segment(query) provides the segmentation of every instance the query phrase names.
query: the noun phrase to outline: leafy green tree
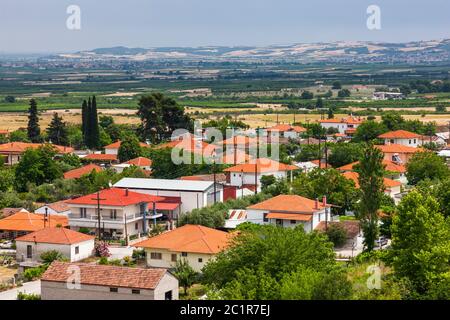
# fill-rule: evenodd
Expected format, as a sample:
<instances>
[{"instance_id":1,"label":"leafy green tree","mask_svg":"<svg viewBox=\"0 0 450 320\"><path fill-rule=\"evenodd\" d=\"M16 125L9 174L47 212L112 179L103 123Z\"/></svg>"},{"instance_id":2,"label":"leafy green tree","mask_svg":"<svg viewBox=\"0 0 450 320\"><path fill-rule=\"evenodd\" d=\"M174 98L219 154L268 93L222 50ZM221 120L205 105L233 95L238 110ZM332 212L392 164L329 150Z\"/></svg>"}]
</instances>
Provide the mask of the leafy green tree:
<instances>
[{"instance_id":1,"label":"leafy green tree","mask_svg":"<svg viewBox=\"0 0 450 320\"><path fill-rule=\"evenodd\" d=\"M328 112L327 118L329 119L333 119L334 117L334 113L332 108L330 108L329 107Z\"/></svg>"},{"instance_id":2,"label":"leafy green tree","mask_svg":"<svg viewBox=\"0 0 450 320\"><path fill-rule=\"evenodd\" d=\"M324 106L323 99L320 97L318 97L316 101L316 108L319 109L323 108Z\"/></svg>"},{"instance_id":3,"label":"leafy green tree","mask_svg":"<svg viewBox=\"0 0 450 320\"><path fill-rule=\"evenodd\" d=\"M358 208L358 212L364 236L364 246L367 251L372 251L374 247L374 243L378 236L378 212L381 206L382 199L384 194L384 166L382 162L384 157L381 151L371 144L368 144L363 153L357 170L359 174L358 182L360 186L361 196Z\"/></svg>"},{"instance_id":4,"label":"leafy green tree","mask_svg":"<svg viewBox=\"0 0 450 320\"><path fill-rule=\"evenodd\" d=\"M343 98L350 97L351 95L351 94L350 90L346 89L340 89L342 90L338 91L338 96L339 98Z\"/></svg>"},{"instance_id":5,"label":"leafy green tree","mask_svg":"<svg viewBox=\"0 0 450 320\"><path fill-rule=\"evenodd\" d=\"M396 276L407 278L412 283L415 290L420 294L424 294L435 284L447 278L450 271L450 224L439 211L439 205L435 198L427 195L423 195L416 191L412 191L406 196L402 200L398 207L398 212L393 216L392 233L392 252L391 263L394 268Z\"/></svg>"},{"instance_id":6,"label":"leafy green tree","mask_svg":"<svg viewBox=\"0 0 450 320\"><path fill-rule=\"evenodd\" d=\"M68 145L68 135L66 125L62 118L57 115L59 114L55 112L53 116L52 120L47 130L48 139L54 144L65 146Z\"/></svg>"},{"instance_id":7,"label":"leafy green tree","mask_svg":"<svg viewBox=\"0 0 450 320\"><path fill-rule=\"evenodd\" d=\"M0 171L0 191L3 192L13 189L15 177L14 174L14 170L9 168L1 168Z\"/></svg>"},{"instance_id":8,"label":"leafy green tree","mask_svg":"<svg viewBox=\"0 0 450 320\"><path fill-rule=\"evenodd\" d=\"M433 152L417 152L410 160L406 165L407 171L406 175L408 179L408 183L414 185L425 179L435 180L433 179L442 180L450 176L450 171L447 166L444 160Z\"/></svg>"},{"instance_id":9,"label":"leafy green tree","mask_svg":"<svg viewBox=\"0 0 450 320\"><path fill-rule=\"evenodd\" d=\"M392 131L399 130L403 126L405 121L403 117L397 112L393 111L393 112L386 113L382 115L381 122L387 129L387 130Z\"/></svg>"},{"instance_id":10,"label":"leafy green tree","mask_svg":"<svg viewBox=\"0 0 450 320\"><path fill-rule=\"evenodd\" d=\"M381 123L374 121L366 121L359 125L353 137L353 142L368 142L378 138L378 136L386 132L387 131L385 126Z\"/></svg>"},{"instance_id":11,"label":"leafy green tree","mask_svg":"<svg viewBox=\"0 0 450 320\"><path fill-rule=\"evenodd\" d=\"M174 270L174 274L175 276L178 280L181 287L183 287L184 291L184 295L188 294L187 293L187 290L196 282L199 276L197 272L190 266L186 259L179 259L176 264L176 266Z\"/></svg>"},{"instance_id":12,"label":"leafy green tree","mask_svg":"<svg viewBox=\"0 0 450 320\"><path fill-rule=\"evenodd\" d=\"M339 81L335 81L334 83L333 81L332 88L332 89L337 90L343 89L342 88L342 86L340 82Z\"/></svg>"},{"instance_id":13,"label":"leafy green tree","mask_svg":"<svg viewBox=\"0 0 450 320\"><path fill-rule=\"evenodd\" d=\"M87 138L89 136L88 129L88 125L89 121L88 117L89 115L89 111L88 102L85 100L83 100L82 105L82 132L83 140L86 144Z\"/></svg>"},{"instance_id":14,"label":"leafy green tree","mask_svg":"<svg viewBox=\"0 0 450 320\"><path fill-rule=\"evenodd\" d=\"M45 145L36 149L27 149L20 160L15 169L15 182L16 190L23 192L27 190L27 184L32 183L38 185L55 180L56 179L62 177L62 171L54 159L56 152L52 145Z\"/></svg>"},{"instance_id":15,"label":"leafy green tree","mask_svg":"<svg viewBox=\"0 0 450 320\"><path fill-rule=\"evenodd\" d=\"M70 125L66 125L67 133L68 145L73 147L76 149L80 149L84 148L84 140L82 131L78 125L74 125L68 124Z\"/></svg>"},{"instance_id":16,"label":"leafy green tree","mask_svg":"<svg viewBox=\"0 0 450 320\"><path fill-rule=\"evenodd\" d=\"M125 162L127 161L138 157L141 156L142 152L139 140L135 137L131 136L126 138L122 141L118 151L118 157L121 162Z\"/></svg>"},{"instance_id":17,"label":"leafy green tree","mask_svg":"<svg viewBox=\"0 0 450 320\"><path fill-rule=\"evenodd\" d=\"M329 240L333 243L335 247L340 247L345 244L345 243L347 239L347 233L345 228L340 224L339 224L334 223L329 225L327 230L325 232Z\"/></svg>"},{"instance_id":18,"label":"leafy green tree","mask_svg":"<svg viewBox=\"0 0 450 320\"><path fill-rule=\"evenodd\" d=\"M429 188L428 190L436 190L435 195L440 205L440 209L444 216L446 217L450 217L450 178L444 180L435 187L435 186Z\"/></svg>"},{"instance_id":19,"label":"leafy green tree","mask_svg":"<svg viewBox=\"0 0 450 320\"><path fill-rule=\"evenodd\" d=\"M261 187L263 190L267 188L271 185L275 183L276 181L276 177L273 175L265 175L260 178Z\"/></svg>"},{"instance_id":20,"label":"leafy green tree","mask_svg":"<svg viewBox=\"0 0 450 320\"><path fill-rule=\"evenodd\" d=\"M62 253L56 250L48 250L50 251L43 252L40 256L40 258L44 264L48 266L54 261L61 261L66 260L66 259Z\"/></svg>"},{"instance_id":21,"label":"leafy green tree","mask_svg":"<svg viewBox=\"0 0 450 320\"><path fill-rule=\"evenodd\" d=\"M41 135L39 124L39 120L37 107L37 103L35 99L31 99L30 102L30 106L28 112L29 112L28 119L27 134L28 138L31 142L36 143L41 142L41 138L40 133Z\"/></svg>"},{"instance_id":22,"label":"leafy green tree","mask_svg":"<svg viewBox=\"0 0 450 320\"><path fill-rule=\"evenodd\" d=\"M10 133L10 141L13 142L30 142L29 138L28 137L27 131L22 129L18 129Z\"/></svg>"},{"instance_id":23,"label":"leafy green tree","mask_svg":"<svg viewBox=\"0 0 450 320\"><path fill-rule=\"evenodd\" d=\"M311 92L306 90L304 91L303 91L301 95L301 99L310 100L314 98L314 94Z\"/></svg>"},{"instance_id":24,"label":"leafy green tree","mask_svg":"<svg viewBox=\"0 0 450 320\"><path fill-rule=\"evenodd\" d=\"M333 145L332 144L331 148L331 153L328 157L328 162L334 167L339 167L358 161L362 155L363 149L362 145L358 143L337 143Z\"/></svg>"}]
</instances>

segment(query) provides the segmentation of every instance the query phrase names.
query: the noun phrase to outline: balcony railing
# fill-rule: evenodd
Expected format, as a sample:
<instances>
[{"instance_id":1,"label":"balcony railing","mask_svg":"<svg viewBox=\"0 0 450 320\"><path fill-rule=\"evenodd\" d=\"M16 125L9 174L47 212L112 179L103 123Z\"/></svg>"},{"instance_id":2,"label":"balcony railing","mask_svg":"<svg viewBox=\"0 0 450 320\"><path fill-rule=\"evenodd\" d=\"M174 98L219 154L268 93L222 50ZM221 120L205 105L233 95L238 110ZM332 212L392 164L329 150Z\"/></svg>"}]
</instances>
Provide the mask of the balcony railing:
<instances>
[{"instance_id":1,"label":"balcony railing","mask_svg":"<svg viewBox=\"0 0 450 320\"><path fill-rule=\"evenodd\" d=\"M90 215L84 216L84 217L78 214L73 214L73 213L68 215L69 219L77 219L91 221L97 221L99 216L95 215ZM112 217L108 215L101 215L100 218L101 221L119 222L123 222L125 221L125 217L121 215L120 216ZM143 213L137 213L133 214L127 214L126 217L126 221L130 221L138 219L143 218Z\"/></svg>"}]
</instances>

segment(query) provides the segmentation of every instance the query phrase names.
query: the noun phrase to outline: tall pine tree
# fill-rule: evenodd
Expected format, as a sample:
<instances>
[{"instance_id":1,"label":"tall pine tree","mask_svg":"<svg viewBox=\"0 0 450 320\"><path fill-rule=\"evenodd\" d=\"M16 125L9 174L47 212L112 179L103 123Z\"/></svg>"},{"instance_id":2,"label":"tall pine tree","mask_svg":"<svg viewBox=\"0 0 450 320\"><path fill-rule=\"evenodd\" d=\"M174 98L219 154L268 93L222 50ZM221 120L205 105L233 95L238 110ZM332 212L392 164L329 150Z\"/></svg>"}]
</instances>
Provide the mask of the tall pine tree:
<instances>
[{"instance_id":1,"label":"tall pine tree","mask_svg":"<svg viewBox=\"0 0 450 320\"><path fill-rule=\"evenodd\" d=\"M68 137L67 128L65 122L62 121L62 117L58 117L58 113L55 112L52 120L48 128L47 127L47 132L48 138L53 144L62 145L64 146L68 144Z\"/></svg>"},{"instance_id":2,"label":"tall pine tree","mask_svg":"<svg viewBox=\"0 0 450 320\"><path fill-rule=\"evenodd\" d=\"M31 142L36 143L41 142L40 129L39 125L39 121L36 101L33 99L31 99L30 102L28 121L27 132L28 137Z\"/></svg>"},{"instance_id":3,"label":"tall pine tree","mask_svg":"<svg viewBox=\"0 0 450 320\"><path fill-rule=\"evenodd\" d=\"M382 162L384 157L382 152L371 143L369 143L365 149L361 158L359 167L357 170L359 174L359 182L361 193L361 197L358 211L364 237L364 246L367 251L372 251L374 248L375 243L374 243L378 236L378 211L381 205L385 187L384 184L384 173L385 169Z\"/></svg>"}]
</instances>

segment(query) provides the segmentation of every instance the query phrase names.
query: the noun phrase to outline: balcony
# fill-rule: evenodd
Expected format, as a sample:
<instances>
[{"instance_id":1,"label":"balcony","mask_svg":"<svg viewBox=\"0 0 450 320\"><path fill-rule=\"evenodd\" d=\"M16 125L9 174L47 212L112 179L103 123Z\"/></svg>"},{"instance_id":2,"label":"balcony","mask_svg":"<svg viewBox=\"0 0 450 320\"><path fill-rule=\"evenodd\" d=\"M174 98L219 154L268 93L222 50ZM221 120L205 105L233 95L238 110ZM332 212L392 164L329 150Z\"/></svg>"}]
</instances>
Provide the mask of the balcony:
<instances>
[{"instance_id":1,"label":"balcony","mask_svg":"<svg viewBox=\"0 0 450 320\"><path fill-rule=\"evenodd\" d=\"M98 220L98 216L96 215L88 215L84 217L83 217L79 214L74 214L72 213L68 215L69 220L78 220L88 222L97 222ZM123 223L125 222L125 216L119 215L115 217L111 217L110 215L100 215L100 221L102 222ZM143 217L143 213L136 213L134 214L128 214L126 215L126 219L127 223L135 220L142 219Z\"/></svg>"}]
</instances>

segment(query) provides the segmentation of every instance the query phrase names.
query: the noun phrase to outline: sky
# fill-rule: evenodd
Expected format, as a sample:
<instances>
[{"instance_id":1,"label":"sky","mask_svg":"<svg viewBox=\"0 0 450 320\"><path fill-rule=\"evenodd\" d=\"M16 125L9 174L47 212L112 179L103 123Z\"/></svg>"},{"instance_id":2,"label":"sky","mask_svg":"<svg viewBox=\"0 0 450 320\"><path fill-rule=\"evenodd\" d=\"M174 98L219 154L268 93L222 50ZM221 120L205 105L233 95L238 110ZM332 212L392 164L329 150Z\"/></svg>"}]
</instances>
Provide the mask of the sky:
<instances>
[{"instance_id":1,"label":"sky","mask_svg":"<svg viewBox=\"0 0 450 320\"><path fill-rule=\"evenodd\" d=\"M244 45L253 46L278 45L284 44L359 40L397 42L450 38L450 1L446 0L94 0L0 0L0 53L72 52L97 48L117 46L140 47L146 48L170 46L192 47L213 45L234 46ZM378 5L381 11L381 30L368 30L366 23L368 15L366 11L369 5ZM81 11L81 30L69 30L65 24L70 15L66 12L69 5L78 5Z\"/></svg>"}]
</instances>

